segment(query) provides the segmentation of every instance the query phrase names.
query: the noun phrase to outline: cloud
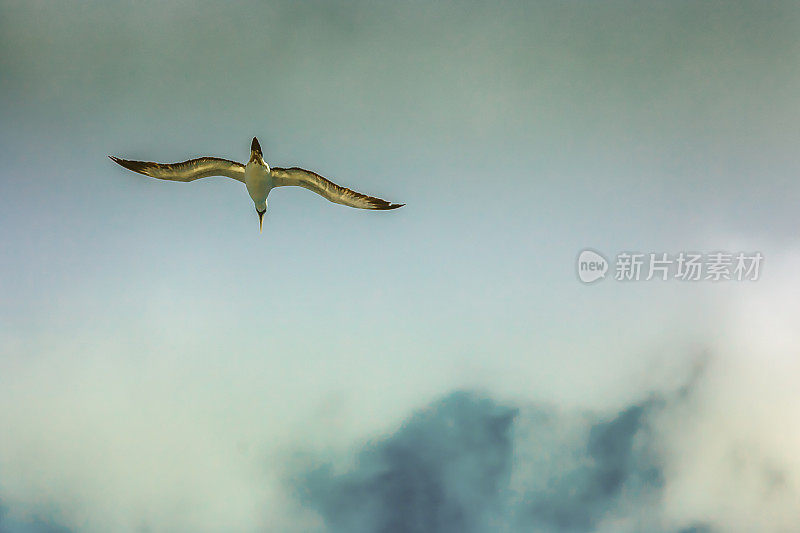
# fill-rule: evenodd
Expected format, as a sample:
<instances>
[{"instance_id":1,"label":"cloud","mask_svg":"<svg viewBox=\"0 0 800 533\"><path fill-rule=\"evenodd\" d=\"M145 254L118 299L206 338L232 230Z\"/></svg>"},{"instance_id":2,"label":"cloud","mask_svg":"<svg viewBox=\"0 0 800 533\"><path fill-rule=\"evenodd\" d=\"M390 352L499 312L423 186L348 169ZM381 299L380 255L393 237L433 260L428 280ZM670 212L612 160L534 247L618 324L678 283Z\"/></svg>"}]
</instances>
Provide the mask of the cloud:
<instances>
[{"instance_id":1,"label":"cloud","mask_svg":"<svg viewBox=\"0 0 800 533\"><path fill-rule=\"evenodd\" d=\"M781 531L790 526L797 491L790 447L785 458L770 443L769 431L758 432L743 409L728 419L718 409L729 408L732 383L723 378L732 365L728 359L724 365L697 365L691 376L664 392L646 393L609 411L594 411L526 399L510 400L493 393L454 391L409 414L379 438L343 437L347 452L329 456L317 455L312 463L292 463L293 485L276 483L263 503L269 507L267 516L250 515L239 529L232 527L231 507L217 506L211 514L202 516L205 531L229 530L256 531L280 522L279 530L346 532L543 532L599 532L709 533L732 530ZM61 522L76 532L105 530L80 518L82 514L99 523L95 515L131 513L130 509L107 510L103 507L72 509L63 498L57 506L72 519L40 512L49 506L23 505L27 499L10 491L5 513L0 510L0 533L67 532ZM191 531L171 515L151 515L140 523L156 529ZM219 500L249 496L222 486L215 497ZM327 437L316 450L341 450ZM121 530L134 529L136 521L120 520ZM200 453L191 461L202 461L206 453ZM268 483L263 477L255 476L257 483ZM279 463L269 456L271 466ZM732 420L739 425L725 427ZM751 382L758 376L750 371Z\"/></svg>"},{"instance_id":2,"label":"cloud","mask_svg":"<svg viewBox=\"0 0 800 533\"><path fill-rule=\"evenodd\" d=\"M71 533L71 530L61 525L51 521L45 520L40 517L30 517L26 519L19 519L8 517L8 510L0 503L0 533Z\"/></svg>"},{"instance_id":3,"label":"cloud","mask_svg":"<svg viewBox=\"0 0 800 533\"><path fill-rule=\"evenodd\" d=\"M618 530L696 532L711 531L706 524L692 523L664 530L657 512L660 494L664 486L664 460L658 450L651 426L660 411L673 402L680 402L685 390L671 397L659 396L638 402L609 417L566 411L543 405L512 406L474 392L455 391L412 415L394 434L360 449L352 466L341 469L333 460L310 468L298 480L305 504L319 512L330 532L380 532L603 531L612 521ZM642 519L643 509L654 518Z\"/></svg>"},{"instance_id":4,"label":"cloud","mask_svg":"<svg viewBox=\"0 0 800 533\"><path fill-rule=\"evenodd\" d=\"M523 504L522 521L542 529L558 531L593 531L607 514L615 509L626 494L641 500L659 490L663 484L663 468L650 446L647 421L655 402L647 401L629 407L611 419L590 423L587 430L577 442L564 442L555 444L574 448L575 464L558 473L552 473L543 480L533 480L537 488L529 491ZM537 447L535 430L521 445Z\"/></svg>"},{"instance_id":5,"label":"cloud","mask_svg":"<svg viewBox=\"0 0 800 533\"><path fill-rule=\"evenodd\" d=\"M310 471L304 481L307 503L321 513L331 531L440 532L469 532L486 530L500 511L501 495L510 480L513 450L511 429L518 410L470 393L456 392L415 414L390 438L368 446L359 454L356 467L342 474L335 474L332 465L321 466Z\"/></svg>"}]
</instances>

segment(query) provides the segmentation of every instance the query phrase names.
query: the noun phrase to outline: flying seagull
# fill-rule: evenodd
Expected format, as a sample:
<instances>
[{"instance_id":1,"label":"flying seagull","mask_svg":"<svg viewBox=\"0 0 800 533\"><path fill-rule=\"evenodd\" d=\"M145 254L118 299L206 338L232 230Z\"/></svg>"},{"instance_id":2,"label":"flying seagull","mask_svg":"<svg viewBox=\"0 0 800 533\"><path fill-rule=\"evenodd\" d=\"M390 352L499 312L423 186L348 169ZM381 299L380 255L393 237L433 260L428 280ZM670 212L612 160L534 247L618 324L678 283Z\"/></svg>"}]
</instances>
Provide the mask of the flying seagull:
<instances>
[{"instance_id":1,"label":"flying seagull","mask_svg":"<svg viewBox=\"0 0 800 533\"><path fill-rule=\"evenodd\" d=\"M254 203L259 219L260 232L263 226L263 216L267 208L267 198L272 188L284 186L300 186L318 194L332 202L360 209L385 210L395 209L405 205L392 203L381 199L365 195L338 185L316 173L296 167L288 168L270 167L264 160L259 141L254 137L252 141L250 159L246 165L233 161L212 157L202 157L179 163L169 164L127 160L111 156L110 159L129 170L158 179L183 182L188 182L211 176L225 176L244 183Z\"/></svg>"}]
</instances>

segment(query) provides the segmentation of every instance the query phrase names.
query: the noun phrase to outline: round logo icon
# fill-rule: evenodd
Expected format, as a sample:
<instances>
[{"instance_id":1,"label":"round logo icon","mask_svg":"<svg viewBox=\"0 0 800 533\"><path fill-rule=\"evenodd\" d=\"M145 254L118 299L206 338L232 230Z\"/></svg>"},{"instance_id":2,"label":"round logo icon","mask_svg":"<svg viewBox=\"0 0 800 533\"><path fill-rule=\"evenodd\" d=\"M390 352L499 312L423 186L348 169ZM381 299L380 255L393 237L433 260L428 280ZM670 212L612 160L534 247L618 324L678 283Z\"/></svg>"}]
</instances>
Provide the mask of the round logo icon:
<instances>
[{"instance_id":1,"label":"round logo icon","mask_svg":"<svg viewBox=\"0 0 800 533\"><path fill-rule=\"evenodd\" d=\"M579 279L584 283L591 283L604 278L609 266L608 261L600 254L592 250L586 249L579 254L577 261L577 271Z\"/></svg>"}]
</instances>

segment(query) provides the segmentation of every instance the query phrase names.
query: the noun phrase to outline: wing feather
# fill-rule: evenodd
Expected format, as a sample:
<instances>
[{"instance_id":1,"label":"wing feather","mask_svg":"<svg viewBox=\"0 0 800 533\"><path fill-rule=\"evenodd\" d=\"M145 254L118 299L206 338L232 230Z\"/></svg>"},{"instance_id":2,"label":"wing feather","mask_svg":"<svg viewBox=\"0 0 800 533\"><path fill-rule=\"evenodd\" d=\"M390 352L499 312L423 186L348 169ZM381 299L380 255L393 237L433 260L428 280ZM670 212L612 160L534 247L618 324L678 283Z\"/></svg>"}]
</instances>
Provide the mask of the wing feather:
<instances>
[{"instance_id":1,"label":"wing feather","mask_svg":"<svg viewBox=\"0 0 800 533\"><path fill-rule=\"evenodd\" d=\"M368 196L338 185L318 174L298 167L286 168L275 167L271 169L274 186L300 186L318 194L332 202L360 209L385 210L396 209L406 204L396 204L374 197Z\"/></svg>"},{"instance_id":2,"label":"wing feather","mask_svg":"<svg viewBox=\"0 0 800 533\"><path fill-rule=\"evenodd\" d=\"M187 182L211 176L225 176L245 183L245 167L240 163L224 159L211 157L203 157L172 164L127 160L109 156L116 163L132 171L155 178L172 181Z\"/></svg>"}]
</instances>

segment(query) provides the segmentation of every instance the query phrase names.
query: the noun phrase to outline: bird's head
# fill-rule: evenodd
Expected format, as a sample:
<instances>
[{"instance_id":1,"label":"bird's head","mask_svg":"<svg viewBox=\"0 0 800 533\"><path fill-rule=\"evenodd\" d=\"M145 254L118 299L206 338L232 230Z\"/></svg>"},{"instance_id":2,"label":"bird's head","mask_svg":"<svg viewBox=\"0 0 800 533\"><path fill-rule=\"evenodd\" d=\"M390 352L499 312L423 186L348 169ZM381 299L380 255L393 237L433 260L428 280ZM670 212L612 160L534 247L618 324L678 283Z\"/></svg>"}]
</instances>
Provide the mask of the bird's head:
<instances>
[{"instance_id":1,"label":"bird's head","mask_svg":"<svg viewBox=\"0 0 800 533\"><path fill-rule=\"evenodd\" d=\"M259 231L262 232L263 230L263 218L267 208L267 203L265 199L264 202L260 204L256 202L255 206L259 221Z\"/></svg>"},{"instance_id":2,"label":"bird's head","mask_svg":"<svg viewBox=\"0 0 800 533\"><path fill-rule=\"evenodd\" d=\"M251 146L251 150L250 161L254 161L258 162L263 163L263 156L261 148L257 138L254 136Z\"/></svg>"}]
</instances>

